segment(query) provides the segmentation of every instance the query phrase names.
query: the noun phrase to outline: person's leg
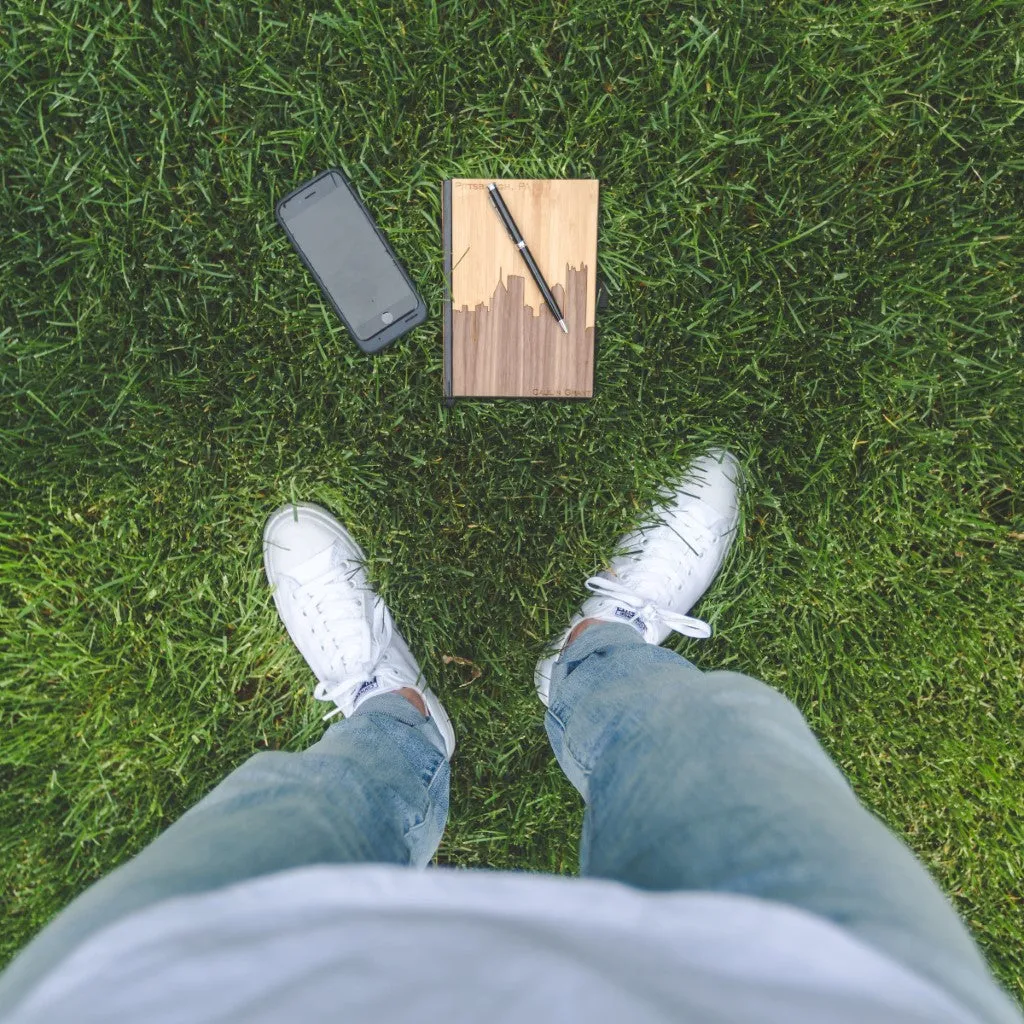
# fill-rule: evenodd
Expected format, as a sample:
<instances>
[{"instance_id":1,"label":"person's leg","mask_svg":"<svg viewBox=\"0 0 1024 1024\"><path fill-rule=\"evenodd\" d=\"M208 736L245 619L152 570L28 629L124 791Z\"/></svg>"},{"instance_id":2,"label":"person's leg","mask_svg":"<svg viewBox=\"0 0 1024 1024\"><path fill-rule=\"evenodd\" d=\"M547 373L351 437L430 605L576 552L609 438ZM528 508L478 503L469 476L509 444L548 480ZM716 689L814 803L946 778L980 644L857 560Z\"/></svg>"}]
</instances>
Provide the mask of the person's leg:
<instances>
[{"instance_id":1,"label":"person's leg","mask_svg":"<svg viewBox=\"0 0 1024 1024\"><path fill-rule=\"evenodd\" d=\"M317 743L301 753L263 752L251 757L138 855L84 892L27 946L0 977L0 1016L89 935L141 908L164 899L211 890L254 877L312 864L382 862L423 867L432 859L441 838L448 810L449 768L444 741L435 723L416 710L413 701L393 692L366 700L350 717L331 726Z\"/></svg>"},{"instance_id":2,"label":"person's leg","mask_svg":"<svg viewBox=\"0 0 1024 1024\"><path fill-rule=\"evenodd\" d=\"M1004 1019L1008 1003L953 908L909 849L858 801L846 780L818 743L797 708L782 695L758 680L733 672L701 672L676 653L648 643L629 625L599 622L578 632L553 668L546 726L557 760L586 803L580 867L582 874L616 880L646 890L699 890L745 894L790 904L831 920L939 984L990 1019Z\"/></svg>"}]
</instances>

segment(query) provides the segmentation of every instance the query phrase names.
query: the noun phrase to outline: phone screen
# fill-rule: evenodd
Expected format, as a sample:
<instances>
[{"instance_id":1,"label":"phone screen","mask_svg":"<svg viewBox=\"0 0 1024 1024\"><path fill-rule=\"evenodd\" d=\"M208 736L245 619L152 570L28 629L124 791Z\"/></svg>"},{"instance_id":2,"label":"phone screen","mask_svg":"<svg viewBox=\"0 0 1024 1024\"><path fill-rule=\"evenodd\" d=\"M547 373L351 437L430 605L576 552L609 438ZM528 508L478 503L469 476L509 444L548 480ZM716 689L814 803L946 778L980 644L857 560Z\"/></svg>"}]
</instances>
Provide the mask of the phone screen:
<instances>
[{"instance_id":1,"label":"phone screen","mask_svg":"<svg viewBox=\"0 0 1024 1024\"><path fill-rule=\"evenodd\" d=\"M295 241L314 268L334 301L343 312L357 337L365 342L417 307L418 300L375 231L364 210L340 178L332 177L316 182L316 196L308 198L308 192L285 204L282 214Z\"/></svg>"}]
</instances>

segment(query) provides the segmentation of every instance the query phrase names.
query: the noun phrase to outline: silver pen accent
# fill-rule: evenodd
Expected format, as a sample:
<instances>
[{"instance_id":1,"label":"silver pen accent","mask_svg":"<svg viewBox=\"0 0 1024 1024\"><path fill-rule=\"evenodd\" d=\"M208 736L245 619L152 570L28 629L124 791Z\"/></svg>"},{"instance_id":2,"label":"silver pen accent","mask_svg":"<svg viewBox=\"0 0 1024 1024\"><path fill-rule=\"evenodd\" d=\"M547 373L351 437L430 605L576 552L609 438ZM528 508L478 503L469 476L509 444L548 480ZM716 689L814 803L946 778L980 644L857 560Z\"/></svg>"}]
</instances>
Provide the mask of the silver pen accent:
<instances>
[{"instance_id":1,"label":"silver pen accent","mask_svg":"<svg viewBox=\"0 0 1024 1024\"><path fill-rule=\"evenodd\" d=\"M547 305L564 333L569 333L565 320L525 241L501 196L496 184L490 182L488 189L491 200L512 240L525 262Z\"/></svg>"}]
</instances>

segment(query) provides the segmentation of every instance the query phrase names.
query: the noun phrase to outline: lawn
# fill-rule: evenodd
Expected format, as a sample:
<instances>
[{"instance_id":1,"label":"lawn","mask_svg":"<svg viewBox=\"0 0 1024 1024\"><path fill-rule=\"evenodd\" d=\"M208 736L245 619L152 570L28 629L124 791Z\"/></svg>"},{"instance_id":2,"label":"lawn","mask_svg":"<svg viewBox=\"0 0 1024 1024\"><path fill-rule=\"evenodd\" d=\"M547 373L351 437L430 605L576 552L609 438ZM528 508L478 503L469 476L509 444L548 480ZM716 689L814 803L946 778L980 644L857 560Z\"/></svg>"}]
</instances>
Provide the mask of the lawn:
<instances>
[{"instance_id":1,"label":"lawn","mask_svg":"<svg viewBox=\"0 0 1024 1024\"><path fill-rule=\"evenodd\" d=\"M283 633L262 572L260 536L265 517L285 499L317 500L337 513L367 548L372 574L457 728L451 815L439 862L575 872L582 807L548 749L531 675L542 644L566 623L593 572L674 469L714 442L740 451L749 473L742 539L700 612L717 626L713 641L669 641L697 663L755 674L793 698L864 801L913 847L954 901L1009 990L1024 999L1024 716L1022 712L1024 552L1024 365L1020 287L1024 277L1024 3L683 3L679 2L285 3L9 0L0 19L0 309L0 830L3 963L71 897L143 846L256 749L301 749L323 730L310 673ZM599 269L609 300L599 315L595 398L585 401L442 403L440 183L447 176L600 178ZM430 318L377 358L363 357L328 310L273 219L275 199L328 165L347 170L422 290Z\"/></svg>"}]
</instances>

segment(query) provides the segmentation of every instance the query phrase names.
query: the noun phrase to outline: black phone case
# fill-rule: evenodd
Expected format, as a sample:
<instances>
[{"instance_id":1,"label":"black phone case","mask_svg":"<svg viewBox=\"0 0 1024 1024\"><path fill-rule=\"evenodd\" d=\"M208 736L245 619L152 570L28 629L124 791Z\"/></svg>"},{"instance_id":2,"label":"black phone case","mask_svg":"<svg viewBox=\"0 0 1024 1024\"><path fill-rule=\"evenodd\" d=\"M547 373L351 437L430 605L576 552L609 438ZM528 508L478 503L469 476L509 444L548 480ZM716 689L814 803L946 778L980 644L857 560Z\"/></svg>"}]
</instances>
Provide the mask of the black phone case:
<instances>
[{"instance_id":1,"label":"black phone case","mask_svg":"<svg viewBox=\"0 0 1024 1024\"><path fill-rule=\"evenodd\" d=\"M364 353L373 354L381 351L395 340L425 321L427 314L426 304L422 296L354 186L340 168L330 168L298 186L277 202L275 209L275 216L298 255L317 283L322 293L357 345ZM337 175L365 213L381 243L405 280L417 301L416 309L392 324L366 342L360 340L342 311L329 294L316 270L291 234L281 214L281 209L286 202L315 183L332 175Z\"/></svg>"}]
</instances>

